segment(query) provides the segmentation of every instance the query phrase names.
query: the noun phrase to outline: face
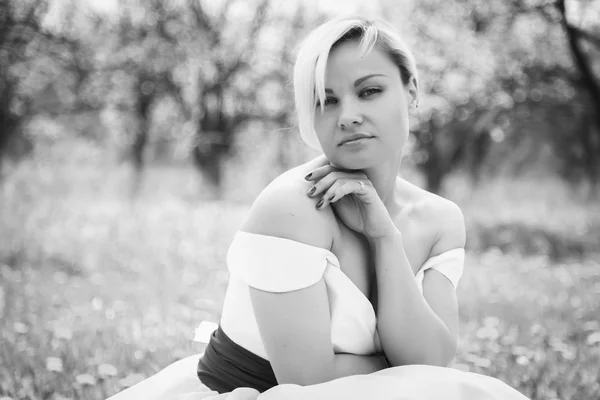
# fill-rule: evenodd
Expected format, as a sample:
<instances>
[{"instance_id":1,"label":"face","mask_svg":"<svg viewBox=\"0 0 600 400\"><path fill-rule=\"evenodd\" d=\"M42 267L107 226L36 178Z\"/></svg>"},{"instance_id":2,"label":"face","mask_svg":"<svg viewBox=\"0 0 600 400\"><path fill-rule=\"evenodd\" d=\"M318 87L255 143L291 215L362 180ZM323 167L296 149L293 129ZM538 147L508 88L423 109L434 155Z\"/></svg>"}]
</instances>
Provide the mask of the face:
<instances>
[{"instance_id":1,"label":"face","mask_svg":"<svg viewBox=\"0 0 600 400\"><path fill-rule=\"evenodd\" d=\"M353 41L339 44L329 55L325 77L325 100L323 113L318 103L315 112L315 130L324 153L331 163L345 169L364 169L385 162L401 161L403 147L407 141L409 130L408 107L417 91L413 81L406 85L402 81L399 68L386 53L376 46L362 58L358 42ZM358 140L347 140L358 137Z\"/></svg>"}]
</instances>

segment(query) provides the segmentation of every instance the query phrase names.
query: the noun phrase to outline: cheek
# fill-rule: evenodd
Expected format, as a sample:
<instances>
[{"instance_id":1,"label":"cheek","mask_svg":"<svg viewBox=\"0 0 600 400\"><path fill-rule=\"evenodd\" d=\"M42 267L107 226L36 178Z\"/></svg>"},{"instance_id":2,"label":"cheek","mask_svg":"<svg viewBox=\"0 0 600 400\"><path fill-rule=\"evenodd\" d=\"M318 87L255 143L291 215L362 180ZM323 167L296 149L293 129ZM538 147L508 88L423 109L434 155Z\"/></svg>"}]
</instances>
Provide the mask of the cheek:
<instances>
[{"instance_id":1,"label":"cheek","mask_svg":"<svg viewBox=\"0 0 600 400\"><path fill-rule=\"evenodd\" d=\"M385 138L386 148L391 152L395 154L397 149L403 149L408 139L409 131L408 117L407 112L400 107L388 107L384 110L381 110L380 119L385 125L379 128L385 130Z\"/></svg>"},{"instance_id":2,"label":"cheek","mask_svg":"<svg viewBox=\"0 0 600 400\"><path fill-rule=\"evenodd\" d=\"M402 109L402 106L398 107L391 107L384 111L386 113L381 116L383 121L385 121L386 128L394 133L395 137L399 136L403 136L407 133L408 127L408 115L405 110Z\"/></svg>"},{"instance_id":3,"label":"cheek","mask_svg":"<svg viewBox=\"0 0 600 400\"><path fill-rule=\"evenodd\" d=\"M385 121L386 125L392 126L394 130L403 129L408 120L408 111L403 94L400 90L396 91L390 91L388 95L384 98L382 102L378 102L376 109L374 111L378 113L380 120Z\"/></svg>"},{"instance_id":4,"label":"cheek","mask_svg":"<svg viewBox=\"0 0 600 400\"><path fill-rule=\"evenodd\" d=\"M323 117L322 117L318 116L320 117L315 117L313 125L316 132L318 136L321 136L321 132L323 131L324 125L324 121Z\"/></svg>"},{"instance_id":5,"label":"cheek","mask_svg":"<svg viewBox=\"0 0 600 400\"><path fill-rule=\"evenodd\" d=\"M318 138L321 142L325 143L332 137L332 133L336 125L335 121L331 114L332 113L326 113L322 115L315 116L314 123L314 128Z\"/></svg>"}]
</instances>

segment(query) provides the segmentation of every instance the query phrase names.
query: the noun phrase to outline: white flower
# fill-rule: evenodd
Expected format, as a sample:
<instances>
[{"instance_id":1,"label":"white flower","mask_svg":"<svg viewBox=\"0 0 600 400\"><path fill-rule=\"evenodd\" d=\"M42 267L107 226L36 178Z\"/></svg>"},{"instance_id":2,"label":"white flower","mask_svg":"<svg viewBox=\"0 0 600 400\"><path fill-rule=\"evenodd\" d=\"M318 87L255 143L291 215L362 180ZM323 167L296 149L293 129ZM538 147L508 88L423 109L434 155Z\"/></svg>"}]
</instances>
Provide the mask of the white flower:
<instances>
[{"instance_id":1,"label":"white flower","mask_svg":"<svg viewBox=\"0 0 600 400\"><path fill-rule=\"evenodd\" d=\"M98 374L102 377L109 377L116 376L118 372L116 368L112 365L110 364L104 363L98 366Z\"/></svg>"},{"instance_id":2,"label":"white flower","mask_svg":"<svg viewBox=\"0 0 600 400\"><path fill-rule=\"evenodd\" d=\"M28 333L29 329L24 323L19 322L15 322L13 325L13 328L14 332L22 334Z\"/></svg>"},{"instance_id":3,"label":"white flower","mask_svg":"<svg viewBox=\"0 0 600 400\"><path fill-rule=\"evenodd\" d=\"M600 343L600 331L592 333L588 336L586 341L588 345L592 346Z\"/></svg>"},{"instance_id":4,"label":"white flower","mask_svg":"<svg viewBox=\"0 0 600 400\"><path fill-rule=\"evenodd\" d=\"M46 360L46 369L50 371L57 372L62 372L63 370L63 364L61 359L56 357L48 357Z\"/></svg>"},{"instance_id":5,"label":"white flower","mask_svg":"<svg viewBox=\"0 0 600 400\"><path fill-rule=\"evenodd\" d=\"M77 384L82 385L92 385L92 386L96 384L96 378L93 376L89 374L81 374L76 377L76 380Z\"/></svg>"}]
</instances>

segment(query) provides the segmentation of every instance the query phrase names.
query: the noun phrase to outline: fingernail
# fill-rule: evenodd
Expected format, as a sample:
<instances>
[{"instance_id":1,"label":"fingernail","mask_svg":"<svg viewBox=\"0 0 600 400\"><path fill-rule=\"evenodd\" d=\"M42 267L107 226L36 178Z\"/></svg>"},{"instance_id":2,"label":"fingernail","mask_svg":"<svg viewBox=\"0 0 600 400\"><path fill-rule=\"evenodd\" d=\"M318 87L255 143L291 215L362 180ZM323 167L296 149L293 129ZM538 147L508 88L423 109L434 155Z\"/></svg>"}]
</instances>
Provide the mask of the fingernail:
<instances>
[{"instance_id":1,"label":"fingernail","mask_svg":"<svg viewBox=\"0 0 600 400\"><path fill-rule=\"evenodd\" d=\"M315 192L316 188L314 185L308 192L308 194L309 196L313 194Z\"/></svg>"},{"instance_id":2,"label":"fingernail","mask_svg":"<svg viewBox=\"0 0 600 400\"><path fill-rule=\"evenodd\" d=\"M309 180L312 176L312 173L307 174L304 178L305 180Z\"/></svg>"},{"instance_id":3,"label":"fingernail","mask_svg":"<svg viewBox=\"0 0 600 400\"><path fill-rule=\"evenodd\" d=\"M324 201L322 198L317 204L316 207L319 208L323 205Z\"/></svg>"}]
</instances>

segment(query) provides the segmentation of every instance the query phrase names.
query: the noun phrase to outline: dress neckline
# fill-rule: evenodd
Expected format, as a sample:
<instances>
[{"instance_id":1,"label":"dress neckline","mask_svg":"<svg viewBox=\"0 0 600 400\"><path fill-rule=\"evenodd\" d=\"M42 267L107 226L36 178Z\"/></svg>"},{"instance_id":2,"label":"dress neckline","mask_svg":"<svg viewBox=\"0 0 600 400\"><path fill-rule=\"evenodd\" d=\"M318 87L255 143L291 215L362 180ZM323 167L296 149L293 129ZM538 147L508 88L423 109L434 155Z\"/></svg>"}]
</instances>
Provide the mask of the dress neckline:
<instances>
[{"instance_id":1,"label":"dress neckline","mask_svg":"<svg viewBox=\"0 0 600 400\"><path fill-rule=\"evenodd\" d=\"M243 231L242 230L237 230L236 235L240 235L256 236L271 240L280 240L292 242L301 246L305 246L323 252L326 256L327 261L335 267L338 271L350 284L353 289L362 300L364 303L365 301L375 318L376 316L376 312L370 300L356 285L342 270L339 259L331 250L297 241L292 239ZM431 267L439 260L459 252L464 253L464 249L460 248L455 248L434 256L432 256L423 262L414 278L418 279L419 275L424 274L425 270Z\"/></svg>"},{"instance_id":2,"label":"dress neckline","mask_svg":"<svg viewBox=\"0 0 600 400\"><path fill-rule=\"evenodd\" d=\"M236 235L241 234L245 235L258 236L271 239L287 241L295 243L303 246L307 246L326 253L335 259L338 267L340 266L339 260L335 254L331 250L297 241L292 239L275 236L269 235L260 234L241 230L236 231Z\"/></svg>"},{"instance_id":3,"label":"dress neckline","mask_svg":"<svg viewBox=\"0 0 600 400\"><path fill-rule=\"evenodd\" d=\"M316 249L325 253L330 264L332 264L351 285L361 298L368 304L374 317L376 314L373 305L369 299L356 285L341 269L341 264L338 257L334 254L331 250L297 241L292 239L279 237L276 236L266 235L238 230L236 234L253 235L271 239L278 240L290 241L303 246L307 246L311 248Z\"/></svg>"}]
</instances>

